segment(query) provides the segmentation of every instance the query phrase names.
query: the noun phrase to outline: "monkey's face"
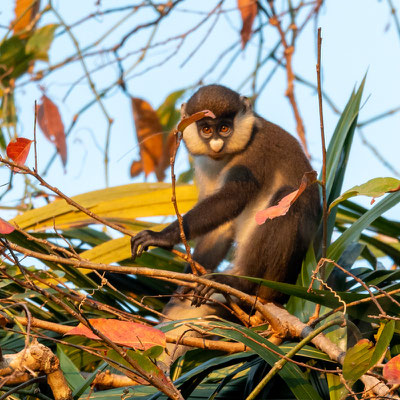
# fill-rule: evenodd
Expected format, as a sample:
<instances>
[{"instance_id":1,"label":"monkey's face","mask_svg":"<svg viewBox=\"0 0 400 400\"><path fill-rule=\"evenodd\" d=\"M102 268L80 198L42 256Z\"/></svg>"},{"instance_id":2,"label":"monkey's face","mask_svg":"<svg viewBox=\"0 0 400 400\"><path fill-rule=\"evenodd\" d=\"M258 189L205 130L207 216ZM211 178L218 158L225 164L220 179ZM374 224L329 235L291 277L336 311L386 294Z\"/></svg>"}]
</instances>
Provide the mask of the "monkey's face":
<instances>
[{"instance_id":1,"label":"monkey's face","mask_svg":"<svg viewBox=\"0 0 400 400\"><path fill-rule=\"evenodd\" d=\"M204 118L188 126L183 132L183 138L188 149L192 155L205 155L215 159L221 159L227 156L243 151L247 146L250 140L256 118L252 110L251 104L247 98L241 96L237 93L223 86L217 85L209 85L201 88L191 97L187 103L182 105L181 113L183 117L189 116L197 112L204 110L211 110L217 118Z\"/></svg>"},{"instance_id":2,"label":"monkey's face","mask_svg":"<svg viewBox=\"0 0 400 400\"><path fill-rule=\"evenodd\" d=\"M190 125L183 131L183 138L188 149L192 155L205 155L215 159L221 159L229 155L237 153L245 149L251 137L255 117L251 111L246 113L237 115L231 118L229 117L205 118Z\"/></svg>"},{"instance_id":3,"label":"monkey's face","mask_svg":"<svg viewBox=\"0 0 400 400\"><path fill-rule=\"evenodd\" d=\"M224 148L225 148L230 136L232 135L234 127L232 119L224 118L226 119L221 118L213 119L209 118L205 118L197 123L197 128L199 137L208 148L208 155L213 158L217 158L218 159L224 157Z\"/></svg>"}]
</instances>

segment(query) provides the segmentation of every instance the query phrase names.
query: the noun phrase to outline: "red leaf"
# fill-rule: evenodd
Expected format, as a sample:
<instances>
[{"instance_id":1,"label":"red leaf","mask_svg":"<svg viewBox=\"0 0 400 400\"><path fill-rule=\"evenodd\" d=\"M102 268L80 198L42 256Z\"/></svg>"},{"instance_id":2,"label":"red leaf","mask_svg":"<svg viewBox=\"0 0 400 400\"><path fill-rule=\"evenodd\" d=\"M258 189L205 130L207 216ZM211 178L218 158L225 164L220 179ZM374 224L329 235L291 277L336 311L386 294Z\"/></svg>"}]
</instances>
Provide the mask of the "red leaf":
<instances>
[{"instance_id":1,"label":"red leaf","mask_svg":"<svg viewBox=\"0 0 400 400\"><path fill-rule=\"evenodd\" d=\"M212 111L208 110L204 110L199 112L198 112L188 117L182 119L179 123L177 128L179 132L183 132L189 125L201 119L206 117L215 118L215 116Z\"/></svg>"},{"instance_id":2,"label":"red leaf","mask_svg":"<svg viewBox=\"0 0 400 400\"><path fill-rule=\"evenodd\" d=\"M237 2L239 10L240 10L242 19L241 39L242 45L242 49L244 49L248 41L250 40L252 32L252 27L253 23L258 11L257 4L257 0L238 0Z\"/></svg>"},{"instance_id":3,"label":"red leaf","mask_svg":"<svg viewBox=\"0 0 400 400\"><path fill-rule=\"evenodd\" d=\"M63 165L65 166L67 161L67 150L65 134L64 127L59 111L56 105L44 94L42 97L42 103L38 107L38 122L41 129L44 134L48 140L55 144L57 151L60 155L62 160Z\"/></svg>"},{"instance_id":4,"label":"red leaf","mask_svg":"<svg viewBox=\"0 0 400 400\"><path fill-rule=\"evenodd\" d=\"M6 221L1 218L0 219L0 234L8 234L12 233L15 229L15 227L10 224Z\"/></svg>"},{"instance_id":5,"label":"red leaf","mask_svg":"<svg viewBox=\"0 0 400 400\"><path fill-rule=\"evenodd\" d=\"M99 318L89 320L91 325L106 336L115 343L121 345L140 350L146 350L154 346L161 346L164 348L166 345L166 341L165 334L157 329L137 323L112 319ZM90 329L80 323L77 327L71 329L66 335L77 335L84 336L91 339L100 340L98 336L93 333Z\"/></svg>"},{"instance_id":6,"label":"red leaf","mask_svg":"<svg viewBox=\"0 0 400 400\"><path fill-rule=\"evenodd\" d=\"M298 189L294 191L282 198L276 206L272 206L265 209L257 212L255 218L256 222L260 225L264 223L268 219L273 219L277 217L285 215L287 213L291 206L304 191L309 185L313 184L316 180L317 175L316 171L307 172L303 175L301 183Z\"/></svg>"},{"instance_id":7,"label":"red leaf","mask_svg":"<svg viewBox=\"0 0 400 400\"><path fill-rule=\"evenodd\" d=\"M389 384L400 384L400 355L397 355L384 365L383 370L383 377L387 380Z\"/></svg>"},{"instance_id":8,"label":"red leaf","mask_svg":"<svg viewBox=\"0 0 400 400\"><path fill-rule=\"evenodd\" d=\"M9 143L6 150L7 154L8 157L13 160L16 164L23 165L24 165L29 153L30 148L31 144L33 141L26 138L17 138L16 140Z\"/></svg>"}]
</instances>

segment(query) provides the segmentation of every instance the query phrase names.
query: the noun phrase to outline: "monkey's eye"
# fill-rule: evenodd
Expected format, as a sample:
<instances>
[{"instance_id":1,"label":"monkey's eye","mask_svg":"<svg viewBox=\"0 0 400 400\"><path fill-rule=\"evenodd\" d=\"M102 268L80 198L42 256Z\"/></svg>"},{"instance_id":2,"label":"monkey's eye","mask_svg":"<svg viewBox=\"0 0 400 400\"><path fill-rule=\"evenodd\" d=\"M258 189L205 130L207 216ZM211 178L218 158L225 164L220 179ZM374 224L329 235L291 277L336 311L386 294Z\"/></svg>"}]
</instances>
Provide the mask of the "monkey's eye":
<instances>
[{"instance_id":1,"label":"monkey's eye","mask_svg":"<svg viewBox=\"0 0 400 400\"><path fill-rule=\"evenodd\" d=\"M208 126L204 126L201 130L202 136L206 137L206 138L211 136L212 134L212 129Z\"/></svg>"},{"instance_id":2,"label":"monkey's eye","mask_svg":"<svg viewBox=\"0 0 400 400\"><path fill-rule=\"evenodd\" d=\"M228 136L230 133L230 128L226 125L222 125L219 131L222 136Z\"/></svg>"}]
</instances>

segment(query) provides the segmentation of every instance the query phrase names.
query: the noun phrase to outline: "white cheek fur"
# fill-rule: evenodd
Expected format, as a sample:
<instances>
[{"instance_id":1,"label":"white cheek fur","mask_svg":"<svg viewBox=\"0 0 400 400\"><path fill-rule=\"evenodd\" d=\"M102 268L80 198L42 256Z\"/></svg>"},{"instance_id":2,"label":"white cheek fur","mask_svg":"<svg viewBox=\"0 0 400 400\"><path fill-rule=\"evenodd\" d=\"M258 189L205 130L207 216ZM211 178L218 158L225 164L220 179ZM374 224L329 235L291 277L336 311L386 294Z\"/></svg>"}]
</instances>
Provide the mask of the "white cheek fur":
<instances>
[{"instance_id":1,"label":"white cheek fur","mask_svg":"<svg viewBox=\"0 0 400 400\"><path fill-rule=\"evenodd\" d=\"M194 155L206 154L209 152L207 145L203 142L199 136L197 126L195 122L186 127L183 132L183 139L190 153Z\"/></svg>"},{"instance_id":2,"label":"white cheek fur","mask_svg":"<svg viewBox=\"0 0 400 400\"><path fill-rule=\"evenodd\" d=\"M226 149L226 153L232 153L237 152L244 149L247 145L251 137L252 132L255 121L255 115L251 112L247 112L249 113L237 115L234 119L234 123L233 134L227 144Z\"/></svg>"}]
</instances>

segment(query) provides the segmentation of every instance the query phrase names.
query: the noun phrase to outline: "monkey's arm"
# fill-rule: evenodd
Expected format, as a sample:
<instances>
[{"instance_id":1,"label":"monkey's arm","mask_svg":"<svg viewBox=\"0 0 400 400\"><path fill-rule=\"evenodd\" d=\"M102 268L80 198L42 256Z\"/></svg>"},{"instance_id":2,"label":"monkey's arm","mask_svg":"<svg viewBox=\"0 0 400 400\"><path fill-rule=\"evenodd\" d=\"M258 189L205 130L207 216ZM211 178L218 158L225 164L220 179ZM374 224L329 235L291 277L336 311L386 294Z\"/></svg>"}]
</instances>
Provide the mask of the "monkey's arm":
<instances>
[{"instance_id":1,"label":"monkey's arm","mask_svg":"<svg viewBox=\"0 0 400 400\"><path fill-rule=\"evenodd\" d=\"M251 172L245 166L234 166L228 173L223 186L219 191L201 201L183 217L183 226L185 235L187 239L192 239L210 232L221 225L237 217L259 189L258 183ZM179 225L178 221L175 221L160 232L154 232L150 230L139 232L136 236L131 239L131 243L132 257L141 256L142 252L147 250L148 246L155 246L169 248L181 241Z\"/></svg>"}]
</instances>

